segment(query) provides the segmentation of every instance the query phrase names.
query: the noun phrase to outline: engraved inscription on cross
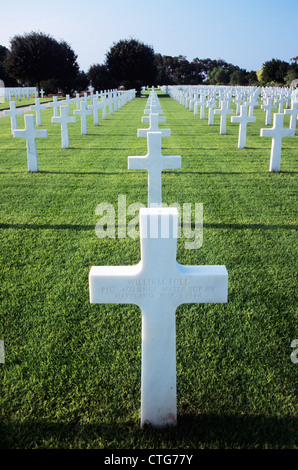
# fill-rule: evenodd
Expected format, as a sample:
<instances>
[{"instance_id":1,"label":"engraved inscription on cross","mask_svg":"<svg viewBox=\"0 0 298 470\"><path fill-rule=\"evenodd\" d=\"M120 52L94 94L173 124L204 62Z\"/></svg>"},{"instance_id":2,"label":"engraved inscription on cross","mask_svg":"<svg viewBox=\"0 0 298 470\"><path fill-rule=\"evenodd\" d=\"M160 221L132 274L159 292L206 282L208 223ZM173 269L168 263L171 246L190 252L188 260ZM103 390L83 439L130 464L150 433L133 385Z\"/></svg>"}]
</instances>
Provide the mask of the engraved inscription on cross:
<instances>
[{"instance_id":1,"label":"engraved inscription on cross","mask_svg":"<svg viewBox=\"0 0 298 470\"><path fill-rule=\"evenodd\" d=\"M135 266L92 266L89 275L90 303L135 304L140 307L142 314L142 353L141 376L141 427L148 422L154 426L175 425L177 420L176 385L176 348L175 313L178 306L185 303L227 303L228 275L225 266L186 266L179 264L176 260L178 220L178 212L176 208L141 208L140 216L141 261Z\"/></svg>"},{"instance_id":2,"label":"engraved inscription on cross","mask_svg":"<svg viewBox=\"0 0 298 470\"><path fill-rule=\"evenodd\" d=\"M147 170L148 174L148 208L152 204L162 204L162 195L161 172L166 169L181 169L181 156L164 156L161 152L161 144L162 136L161 132L147 132L147 147L148 153L144 156L128 156L128 168L130 169Z\"/></svg>"}]
</instances>

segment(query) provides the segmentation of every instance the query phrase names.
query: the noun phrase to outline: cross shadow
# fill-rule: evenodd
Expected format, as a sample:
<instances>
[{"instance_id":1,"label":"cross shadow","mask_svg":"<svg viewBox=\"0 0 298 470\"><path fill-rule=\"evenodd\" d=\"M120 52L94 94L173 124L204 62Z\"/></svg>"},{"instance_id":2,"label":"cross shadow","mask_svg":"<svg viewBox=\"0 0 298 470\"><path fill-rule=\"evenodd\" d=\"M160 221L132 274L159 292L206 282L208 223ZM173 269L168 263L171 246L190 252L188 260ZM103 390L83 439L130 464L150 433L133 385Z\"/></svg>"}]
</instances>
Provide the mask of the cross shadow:
<instances>
[{"instance_id":1,"label":"cross shadow","mask_svg":"<svg viewBox=\"0 0 298 470\"><path fill-rule=\"evenodd\" d=\"M115 443L113 449L117 447L117 441L123 442L123 435L131 442L141 442L142 448L147 440L151 446L147 449L159 449L164 448L164 443L168 442L172 448L192 449L209 448L215 449L256 448L286 448L290 449L297 447L297 433L298 419L290 416L283 417L258 415L257 416L225 414L180 414L178 418L177 426L168 426L164 428L156 428L146 425L141 429L139 422L123 420L107 423L95 422L91 424L80 424L76 418L67 422L52 422L45 420L40 421L27 419L22 422L7 422L1 425L0 432L0 449L12 449L16 448L29 449L36 444L44 442L59 442L59 449L69 449L73 442L79 441L84 448L89 443L94 446L97 441L104 443Z\"/></svg>"}]
</instances>

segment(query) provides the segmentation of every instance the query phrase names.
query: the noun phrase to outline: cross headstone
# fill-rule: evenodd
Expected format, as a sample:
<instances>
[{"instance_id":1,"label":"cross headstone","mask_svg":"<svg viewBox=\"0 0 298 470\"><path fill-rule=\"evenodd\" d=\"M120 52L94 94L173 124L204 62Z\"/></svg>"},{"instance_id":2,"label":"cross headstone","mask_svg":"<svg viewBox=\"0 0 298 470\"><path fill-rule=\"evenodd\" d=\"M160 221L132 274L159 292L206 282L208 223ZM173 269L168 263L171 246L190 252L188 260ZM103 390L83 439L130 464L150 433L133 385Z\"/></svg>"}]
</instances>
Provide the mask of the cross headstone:
<instances>
[{"instance_id":1,"label":"cross headstone","mask_svg":"<svg viewBox=\"0 0 298 470\"><path fill-rule=\"evenodd\" d=\"M81 134L83 135L87 135L87 115L91 115L92 114L92 110L88 110L87 107L86 102L82 100L81 105L79 111L78 109L74 110L74 114L76 115L80 115L81 119Z\"/></svg>"},{"instance_id":2,"label":"cross headstone","mask_svg":"<svg viewBox=\"0 0 298 470\"><path fill-rule=\"evenodd\" d=\"M216 107L216 101L215 99L211 99L207 101L207 107L209 108L208 117L208 125L213 125L214 123L214 110Z\"/></svg>"},{"instance_id":3,"label":"cross headstone","mask_svg":"<svg viewBox=\"0 0 298 470\"><path fill-rule=\"evenodd\" d=\"M60 116L53 116L52 119L52 123L59 123L61 126L61 140L62 148L69 148L69 141L68 124L71 123L75 123L76 121L76 117L74 116L69 116L68 114L68 110L66 106L61 106L60 109Z\"/></svg>"},{"instance_id":4,"label":"cross headstone","mask_svg":"<svg viewBox=\"0 0 298 470\"><path fill-rule=\"evenodd\" d=\"M147 170L148 174L148 208L152 204L162 204L162 199L161 172L166 169L181 169L181 156L166 156L162 155L161 150L162 135L161 132L147 132L147 154L144 156L128 156L128 168L135 170Z\"/></svg>"},{"instance_id":5,"label":"cross headstone","mask_svg":"<svg viewBox=\"0 0 298 470\"><path fill-rule=\"evenodd\" d=\"M27 146L27 152L28 172L39 172L38 165L37 153L36 142L36 138L46 138L48 135L47 130L43 129L36 130L34 122L34 115L29 114L24 116L25 122L25 129L16 130L12 131L15 138L25 138Z\"/></svg>"},{"instance_id":6,"label":"cross headstone","mask_svg":"<svg viewBox=\"0 0 298 470\"><path fill-rule=\"evenodd\" d=\"M150 125L148 129L138 129L137 132L138 137L147 137L148 132L161 132L162 136L163 137L167 137L171 136L171 130L169 129L163 129L159 128L158 124L160 121L159 117L160 118L158 114L150 114L149 117L149 123Z\"/></svg>"},{"instance_id":7,"label":"cross headstone","mask_svg":"<svg viewBox=\"0 0 298 470\"><path fill-rule=\"evenodd\" d=\"M292 104L292 108L290 109L286 109L284 110L284 114L288 114L291 116L290 119L290 129L294 130L294 132L296 131L296 127L298 112L298 102L294 102L293 100Z\"/></svg>"},{"instance_id":8,"label":"cross headstone","mask_svg":"<svg viewBox=\"0 0 298 470\"><path fill-rule=\"evenodd\" d=\"M10 110L5 110L4 112L4 116L10 116L11 118L11 131L13 134L13 130L18 129L17 119L17 115L21 115L23 114L23 110L17 109L16 106L16 102L14 101L10 101Z\"/></svg>"},{"instance_id":9,"label":"cross headstone","mask_svg":"<svg viewBox=\"0 0 298 470\"><path fill-rule=\"evenodd\" d=\"M239 148L245 148L246 146L246 136L247 124L249 123L256 122L256 117L248 115L248 106L246 105L241 105L240 110L240 115L238 116L232 116L231 118L231 122L239 123L240 124L239 128L238 147Z\"/></svg>"},{"instance_id":10,"label":"cross headstone","mask_svg":"<svg viewBox=\"0 0 298 470\"><path fill-rule=\"evenodd\" d=\"M107 104L106 100L105 100L101 102L98 101L98 98L94 98L92 105L88 105L88 109L91 110L93 110L93 118L94 126L98 126L99 125L98 116L98 112L101 108L103 113L102 117L103 119L107 119L107 115L106 110Z\"/></svg>"},{"instance_id":11,"label":"cross headstone","mask_svg":"<svg viewBox=\"0 0 298 470\"><path fill-rule=\"evenodd\" d=\"M276 105L273 105L272 100L273 102L273 98L267 98L267 102L266 100L265 104L261 105L261 109L265 110L266 113L265 118L265 125L271 125L271 111L276 108Z\"/></svg>"},{"instance_id":12,"label":"cross headstone","mask_svg":"<svg viewBox=\"0 0 298 470\"><path fill-rule=\"evenodd\" d=\"M227 101L226 100L222 100L221 103L221 108L219 109L214 110L214 113L220 115L220 134L222 135L226 134L226 118L228 114L233 114L234 112L233 110L229 108L229 105Z\"/></svg>"},{"instance_id":13,"label":"cross headstone","mask_svg":"<svg viewBox=\"0 0 298 470\"><path fill-rule=\"evenodd\" d=\"M59 109L62 104L61 101L59 105L59 103L57 98L58 98L57 96L53 96L53 101L48 105L51 107L53 107L53 116L57 116L58 118L59 114Z\"/></svg>"},{"instance_id":14,"label":"cross headstone","mask_svg":"<svg viewBox=\"0 0 298 470\"><path fill-rule=\"evenodd\" d=\"M152 426L176 425L177 419L176 363L176 339L175 312L178 306L185 303L227 303L228 274L225 266L183 266L176 261L178 214L177 208L141 208L139 214L140 222L141 260L136 266L92 266L89 275L90 303L135 304L140 307L142 314L142 353L141 376L141 426L149 422Z\"/></svg>"},{"instance_id":15,"label":"cross headstone","mask_svg":"<svg viewBox=\"0 0 298 470\"><path fill-rule=\"evenodd\" d=\"M41 110L46 109L46 107L45 105L41 105L40 100L41 99L37 98L35 100L35 105L32 105L30 108L30 110L35 110L36 112L36 124L37 126L41 126L42 125L41 114Z\"/></svg>"},{"instance_id":16,"label":"cross headstone","mask_svg":"<svg viewBox=\"0 0 298 470\"><path fill-rule=\"evenodd\" d=\"M280 172L281 150L282 142L282 138L287 137L293 137L295 134L295 130L283 128L284 114L280 113L275 113L273 119L273 127L269 129L261 129L260 132L261 137L272 137L272 141L270 161L269 172Z\"/></svg>"},{"instance_id":17,"label":"cross headstone","mask_svg":"<svg viewBox=\"0 0 298 470\"><path fill-rule=\"evenodd\" d=\"M0 340L0 363L5 363L5 352L4 341L2 340Z\"/></svg>"}]
</instances>

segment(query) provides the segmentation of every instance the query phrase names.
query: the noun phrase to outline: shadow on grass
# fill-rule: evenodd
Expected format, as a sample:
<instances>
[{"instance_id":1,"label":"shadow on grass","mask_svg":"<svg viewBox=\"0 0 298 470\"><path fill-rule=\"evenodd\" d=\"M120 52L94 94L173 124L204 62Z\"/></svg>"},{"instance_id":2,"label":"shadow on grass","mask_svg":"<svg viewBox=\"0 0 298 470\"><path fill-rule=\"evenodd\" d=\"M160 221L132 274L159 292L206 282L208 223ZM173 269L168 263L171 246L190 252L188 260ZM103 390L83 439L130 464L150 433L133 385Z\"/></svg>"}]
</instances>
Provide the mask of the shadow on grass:
<instances>
[{"instance_id":1,"label":"shadow on grass","mask_svg":"<svg viewBox=\"0 0 298 470\"><path fill-rule=\"evenodd\" d=\"M297 447L297 431L298 419L290 416L284 417L250 416L205 414L199 415L179 415L177 427L154 428L146 426L140 430L139 421L124 422L108 423L81 424L76 420L65 423L56 423L34 420L27 420L21 423L15 422L2 424L0 428L0 449L15 449L46 448L46 443L51 443L49 447L63 449L79 447L84 448L97 448L103 445L105 449L112 448L131 448L133 441L133 448L137 449L180 448L196 449L205 448L229 449L234 448L273 448L277 449Z\"/></svg>"},{"instance_id":2,"label":"shadow on grass","mask_svg":"<svg viewBox=\"0 0 298 470\"><path fill-rule=\"evenodd\" d=\"M66 230L85 231L94 230L95 226L93 225L65 224L36 224L0 223L0 229L11 229L22 230L26 229L35 230L41 230L45 229L54 230ZM293 230L297 230L297 224L279 225L251 224L223 223L204 223L203 227L208 229L209 228L213 228L223 230L223 229L234 230L271 230L276 229ZM195 228L195 224L191 222L191 228L194 229Z\"/></svg>"}]
</instances>

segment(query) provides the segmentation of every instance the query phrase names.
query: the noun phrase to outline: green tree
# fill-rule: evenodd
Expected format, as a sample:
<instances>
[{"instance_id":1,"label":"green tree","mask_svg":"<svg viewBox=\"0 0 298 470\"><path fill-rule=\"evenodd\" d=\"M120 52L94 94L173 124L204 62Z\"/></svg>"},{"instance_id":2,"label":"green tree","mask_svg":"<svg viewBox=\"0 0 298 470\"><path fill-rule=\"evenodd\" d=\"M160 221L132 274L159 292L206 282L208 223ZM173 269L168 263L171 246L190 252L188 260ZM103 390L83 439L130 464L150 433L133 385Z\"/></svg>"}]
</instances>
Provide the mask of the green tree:
<instances>
[{"instance_id":1,"label":"green tree","mask_svg":"<svg viewBox=\"0 0 298 470\"><path fill-rule=\"evenodd\" d=\"M1 45L0 46L0 80L3 80L6 87L13 87L18 86L18 84L16 80L7 73L4 66L7 55L7 53L10 51L5 47Z\"/></svg>"},{"instance_id":2,"label":"green tree","mask_svg":"<svg viewBox=\"0 0 298 470\"><path fill-rule=\"evenodd\" d=\"M90 82L96 91L111 89L117 87L117 83L111 74L106 65L93 64L89 69L87 75Z\"/></svg>"},{"instance_id":3,"label":"green tree","mask_svg":"<svg viewBox=\"0 0 298 470\"><path fill-rule=\"evenodd\" d=\"M268 61L263 64L262 71L262 80L267 84L272 82L277 83L284 85L286 78L288 72L290 68L290 64L284 61L276 59L271 59L273 60Z\"/></svg>"},{"instance_id":4,"label":"green tree","mask_svg":"<svg viewBox=\"0 0 298 470\"><path fill-rule=\"evenodd\" d=\"M128 40L121 40L117 43L114 43L110 50L106 55L106 62L105 64L118 85L122 85L127 89L135 88L138 92L142 85L149 85L154 84L157 71L154 61L154 51L152 47L144 44L134 39Z\"/></svg>"},{"instance_id":5,"label":"green tree","mask_svg":"<svg viewBox=\"0 0 298 470\"><path fill-rule=\"evenodd\" d=\"M66 92L70 92L73 86L73 83L79 71L79 67L76 61L77 57L72 49L65 41L59 42L47 34L32 32L22 35L18 35L13 37L10 42L10 50L7 55L5 62L5 70L14 78L22 82L32 83L36 85L39 92L41 80L48 80L52 79L57 80L58 85Z\"/></svg>"}]
</instances>

